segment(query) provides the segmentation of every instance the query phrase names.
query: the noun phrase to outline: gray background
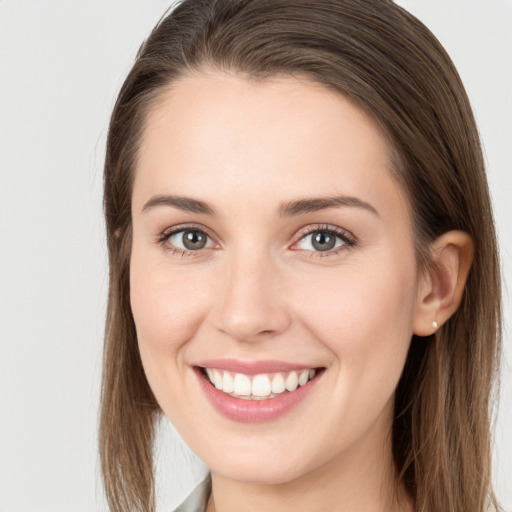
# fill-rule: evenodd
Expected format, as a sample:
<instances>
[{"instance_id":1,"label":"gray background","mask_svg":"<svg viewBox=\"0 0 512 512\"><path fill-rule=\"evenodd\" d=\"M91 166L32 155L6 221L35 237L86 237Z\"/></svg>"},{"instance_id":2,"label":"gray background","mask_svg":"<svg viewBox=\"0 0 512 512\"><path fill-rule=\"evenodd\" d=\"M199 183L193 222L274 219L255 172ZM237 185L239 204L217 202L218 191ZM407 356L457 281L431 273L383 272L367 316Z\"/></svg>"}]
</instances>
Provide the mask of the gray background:
<instances>
[{"instance_id":1,"label":"gray background","mask_svg":"<svg viewBox=\"0 0 512 512\"><path fill-rule=\"evenodd\" d=\"M61 512L106 510L99 479L96 449L97 406L101 368L101 351L107 277L101 202L102 161L108 117L117 92L141 42L164 11L170 1L112 1L0 0L0 512ZM484 143L501 246L505 283L512 284L512 155L512 0L404 0L400 2L429 26L449 51L466 85L474 107ZM510 327L512 320L510 298L506 291L505 302L506 329L505 334L506 359L495 441L495 481L497 492L507 510L512 510L512 393ZM158 462L160 510L170 510L187 492L205 470L190 453L174 443L171 428L164 424ZM188 469L183 459L193 461Z\"/></svg>"}]
</instances>

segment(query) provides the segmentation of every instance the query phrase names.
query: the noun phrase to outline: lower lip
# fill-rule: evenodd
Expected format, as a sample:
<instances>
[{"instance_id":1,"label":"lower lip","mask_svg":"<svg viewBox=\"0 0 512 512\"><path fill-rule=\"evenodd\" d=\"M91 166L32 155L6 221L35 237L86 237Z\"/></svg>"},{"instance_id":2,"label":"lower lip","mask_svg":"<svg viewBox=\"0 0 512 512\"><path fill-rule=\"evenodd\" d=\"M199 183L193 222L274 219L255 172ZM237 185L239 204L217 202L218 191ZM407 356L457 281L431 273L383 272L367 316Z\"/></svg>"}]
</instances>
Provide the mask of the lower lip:
<instances>
[{"instance_id":1,"label":"lower lip","mask_svg":"<svg viewBox=\"0 0 512 512\"><path fill-rule=\"evenodd\" d=\"M323 371L317 372L317 375L305 385L298 387L294 392L285 392L281 395L270 399L258 400L248 400L240 399L230 396L214 387L199 368L195 368L201 386L206 396L216 411L225 417L231 420L243 423L253 423L269 421L273 420L284 415L304 400L315 386Z\"/></svg>"}]
</instances>

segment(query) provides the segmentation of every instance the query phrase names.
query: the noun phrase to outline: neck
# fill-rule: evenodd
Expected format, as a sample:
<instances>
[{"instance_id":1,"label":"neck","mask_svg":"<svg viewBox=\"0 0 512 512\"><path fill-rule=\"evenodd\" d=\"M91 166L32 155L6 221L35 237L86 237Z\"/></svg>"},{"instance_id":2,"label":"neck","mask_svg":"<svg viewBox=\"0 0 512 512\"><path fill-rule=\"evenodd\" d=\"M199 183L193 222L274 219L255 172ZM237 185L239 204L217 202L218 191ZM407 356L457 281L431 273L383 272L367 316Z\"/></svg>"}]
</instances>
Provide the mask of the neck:
<instances>
[{"instance_id":1,"label":"neck","mask_svg":"<svg viewBox=\"0 0 512 512\"><path fill-rule=\"evenodd\" d=\"M242 482L230 479L212 472L212 493L208 503L207 512L233 512L241 510L249 512L265 510L267 512L309 512L313 510L320 512L361 512L413 512L412 502L404 487L397 484L396 474L392 454L390 436L383 447L367 446L362 450L353 449L353 453L346 453L295 479L280 484Z\"/></svg>"}]
</instances>

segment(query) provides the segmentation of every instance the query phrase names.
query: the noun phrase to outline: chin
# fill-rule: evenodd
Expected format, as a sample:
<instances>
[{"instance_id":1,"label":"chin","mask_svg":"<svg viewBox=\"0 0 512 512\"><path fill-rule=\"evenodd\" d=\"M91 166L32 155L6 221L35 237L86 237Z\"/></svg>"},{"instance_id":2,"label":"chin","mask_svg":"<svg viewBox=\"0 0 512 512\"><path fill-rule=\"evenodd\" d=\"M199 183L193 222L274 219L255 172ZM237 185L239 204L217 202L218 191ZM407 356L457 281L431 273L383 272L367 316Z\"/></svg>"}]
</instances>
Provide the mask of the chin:
<instances>
[{"instance_id":1,"label":"chin","mask_svg":"<svg viewBox=\"0 0 512 512\"><path fill-rule=\"evenodd\" d=\"M297 460L297 451L293 452L273 453L259 449L256 446L254 452L249 452L241 453L238 451L234 451L230 454L225 454L220 458L215 456L210 459L203 460L212 472L223 476L223 477L242 482L257 484L282 484L295 480L312 469L306 461L302 460Z\"/></svg>"},{"instance_id":2,"label":"chin","mask_svg":"<svg viewBox=\"0 0 512 512\"><path fill-rule=\"evenodd\" d=\"M239 460L236 464L227 466L224 464L217 468L211 468L212 472L219 474L226 478L240 482L264 485L273 485L284 484L294 480L304 474L299 467L292 468L286 465L259 462L259 464L249 465L241 464Z\"/></svg>"}]
</instances>

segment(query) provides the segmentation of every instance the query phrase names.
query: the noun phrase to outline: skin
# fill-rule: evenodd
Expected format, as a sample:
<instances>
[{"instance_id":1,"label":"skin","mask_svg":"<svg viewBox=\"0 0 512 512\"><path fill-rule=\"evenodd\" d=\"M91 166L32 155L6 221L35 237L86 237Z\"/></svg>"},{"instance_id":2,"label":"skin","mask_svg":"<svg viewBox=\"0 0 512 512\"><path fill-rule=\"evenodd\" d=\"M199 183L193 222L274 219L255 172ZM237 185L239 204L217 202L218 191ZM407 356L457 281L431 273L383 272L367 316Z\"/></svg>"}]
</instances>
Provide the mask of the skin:
<instances>
[{"instance_id":1,"label":"skin","mask_svg":"<svg viewBox=\"0 0 512 512\"><path fill-rule=\"evenodd\" d=\"M456 309L471 260L471 244L466 235L454 232L439 240L433 252L442 271L427 276L417 270L408 200L392 175L386 140L371 117L344 97L307 80L283 76L260 84L214 70L186 77L168 88L148 116L135 175L132 204L133 234L130 283L132 307L144 369L158 403L185 440L212 471L213 489L207 511L352 511L413 510L409 497L396 483L391 450L394 393L404 365L412 334L432 334L434 319L440 324ZM327 369L308 396L288 413L272 421L254 424L240 423L221 417L205 398L192 368L199 360L228 357L246 361L273 359ZM341 195L360 199L376 211L356 206L339 206L291 216L279 216L281 204L301 199ZM207 247L185 254L177 251L181 237L161 240L169 228L186 224L209 235ZM338 241L339 247L325 253L315 250L304 230L327 227L348 231L355 245ZM165 204L143 209L155 195L183 196L206 202L216 214L192 213Z\"/></svg>"}]
</instances>

